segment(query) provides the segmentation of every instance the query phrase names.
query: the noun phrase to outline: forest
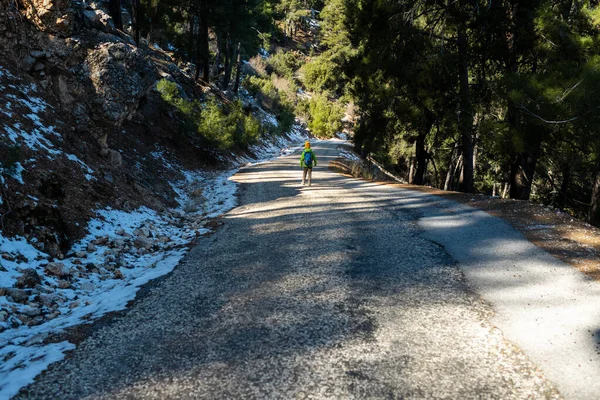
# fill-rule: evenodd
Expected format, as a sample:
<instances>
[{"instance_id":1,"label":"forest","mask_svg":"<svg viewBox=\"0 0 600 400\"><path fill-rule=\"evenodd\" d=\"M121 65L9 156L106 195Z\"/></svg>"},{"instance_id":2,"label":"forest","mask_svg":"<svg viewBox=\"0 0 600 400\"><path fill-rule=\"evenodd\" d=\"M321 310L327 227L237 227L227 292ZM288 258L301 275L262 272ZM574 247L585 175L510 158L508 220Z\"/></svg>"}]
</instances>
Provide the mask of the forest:
<instances>
[{"instance_id":1,"label":"forest","mask_svg":"<svg viewBox=\"0 0 600 400\"><path fill-rule=\"evenodd\" d=\"M599 29L600 11L597 1L563 0L413 0L305 0L175 0L131 0L131 4L110 0L112 18L122 25L121 10L131 8L131 23L135 41L146 40L174 50L178 57L194 65L196 79L215 83L235 97L240 86L259 99L283 121L283 129L293 123L294 115L305 119L314 136L330 137L344 128L343 115L350 109L356 114L352 128L354 147L364 157L370 156L413 184L539 202L567 211L596 225L600 224L600 141L597 136L600 77Z\"/></svg>"}]
</instances>

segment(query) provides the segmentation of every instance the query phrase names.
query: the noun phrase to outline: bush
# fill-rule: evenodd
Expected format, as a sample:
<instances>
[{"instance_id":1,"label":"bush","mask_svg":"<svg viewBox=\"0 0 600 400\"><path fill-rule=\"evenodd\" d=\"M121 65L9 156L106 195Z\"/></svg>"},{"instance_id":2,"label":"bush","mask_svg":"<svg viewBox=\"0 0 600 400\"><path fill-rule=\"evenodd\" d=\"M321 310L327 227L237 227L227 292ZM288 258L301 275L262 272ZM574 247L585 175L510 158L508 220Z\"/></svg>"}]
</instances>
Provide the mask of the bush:
<instances>
[{"instance_id":1,"label":"bush","mask_svg":"<svg viewBox=\"0 0 600 400\"><path fill-rule=\"evenodd\" d=\"M281 102L278 91L274 84L270 79L253 76L250 76L245 79L243 84L247 91L261 103L271 110L275 111L275 106Z\"/></svg>"},{"instance_id":2,"label":"bush","mask_svg":"<svg viewBox=\"0 0 600 400\"><path fill-rule=\"evenodd\" d=\"M198 133L208 139L213 145L222 149L238 148L244 149L258 140L263 131L261 124L253 115L249 114L245 115L241 102L238 101L228 106L221 105L215 101L208 101L202 111L202 117L198 127Z\"/></svg>"},{"instance_id":3,"label":"bush","mask_svg":"<svg viewBox=\"0 0 600 400\"><path fill-rule=\"evenodd\" d=\"M279 52L271 56L268 60L268 64L271 69L279 76L284 77L293 81L295 72L299 69L303 61L299 55L293 52Z\"/></svg>"},{"instance_id":4,"label":"bush","mask_svg":"<svg viewBox=\"0 0 600 400\"><path fill-rule=\"evenodd\" d=\"M262 77L267 76L267 68L268 66L266 61L259 55L253 57L249 59L249 64L251 67L253 72L257 75Z\"/></svg>"},{"instance_id":5,"label":"bush","mask_svg":"<svg viewBox=\"0 0 600 400\"><path fill-rule=\"evenodd\" d=\"M169 104L173 106L181 113L188 117L192 117L199 112L201 105L200 101L190 101L186 99L184 91L175 83L166 79L162 79L157 84L156 88L161 94L162 99Z\"/></svg>"},{"instance_id":6,"label":"bush","mask_svg":"<svg viewBox=\"0 0 600 400\"><path fill-rule=\"evenodd\" d=\"M336 70L336 65L332 62L321 57L318 57L307 63L301 68L300 73L302 82L307 89L314 92L335 91L338 85L339 74Z\"/></svg>"},{"instance_id":7,"label":"bush","mask_svg":"<svg viewBox=\"0 0 600 400\"><path fill-rule=\"evenodd\" d=\"M257 141L263 131L261 124L252 114L245 114L241 102L237 101L230 105L223 105L214 100L210 100L203 104L196 100L192 101L184 99L178 87L175 83L162 79L156 86L165 101L177 109L182 119L182 126L188 132L194 132L206 139L211 146L223 149L239 148L243 149Z\"/></svg>"},{"instance_id":8,"label":"bush","mask_svg":"<svg viewBox=\"0 0 600 400\"><path fill-rule=\"evenodd\" d=\"M344 116L344 110L342 106L335 102L331 101L324 95L315 95L310 100L309 105L309 117L308 126L314 135L321 137L332 137L338 132L342 130L342 123L341 121Z\"/></svg>"},{"instance_id":9,"label":"bush","mask_svg":"<svg viewBox=\"0 0 600 400\"><path fill-rule=\"evenodd\" d=\"M275 80L267 78L262 78L254 76L250 76L244 80L243 84L247 91L257 99L264 108L276 115L278 122L278 126L270 128L272 133L281 134L288 132L291 128L295 120L295 116L293 110L293 99L296 93L290 94L283 90L289 84L289 81L284 81L274 75ZM278 91L276 83L283 89ZM295 86L291 86L290 91L295 90Z\"/></svg>"}]
</instances>

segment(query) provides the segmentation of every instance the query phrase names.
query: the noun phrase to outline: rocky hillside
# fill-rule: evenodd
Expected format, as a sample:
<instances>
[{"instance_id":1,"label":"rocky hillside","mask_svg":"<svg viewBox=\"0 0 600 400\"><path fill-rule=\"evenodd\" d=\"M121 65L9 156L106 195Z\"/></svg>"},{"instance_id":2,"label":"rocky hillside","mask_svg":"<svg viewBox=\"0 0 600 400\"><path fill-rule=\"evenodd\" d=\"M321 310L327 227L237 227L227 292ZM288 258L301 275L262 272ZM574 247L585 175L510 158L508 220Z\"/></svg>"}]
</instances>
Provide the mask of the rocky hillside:
<instances>
[{"instance_id":1,"label":"rocky hillside","mask_svg":"<svg viewBox=\"0 0 600 400\"><path fill-rule=\"evenodd\" d=\"M169 182L184 178L165 165L161 155L166 155L170 163L191 169L216 167L231 159L231 154L207 148L199 137L181 134L174 108L165 102L156 88L157 82L164 79L175 83L186 97L203 100L216 90L196 85L185 66L176 64L169 54L155 46L136 46L129 35L116 29L104 9L108 4L60 0L13 0L0 3L0 14L10 16L0 22L0 46L3 56L0 60L0 151L3 185L1 212L3 234L35 238L39 249L61 259L74 241L85 234L85 223L92 215L92 210L106 206L129 210L145 205L157 210L174 205L176 194Z\"/></svg>"}]
</instances>

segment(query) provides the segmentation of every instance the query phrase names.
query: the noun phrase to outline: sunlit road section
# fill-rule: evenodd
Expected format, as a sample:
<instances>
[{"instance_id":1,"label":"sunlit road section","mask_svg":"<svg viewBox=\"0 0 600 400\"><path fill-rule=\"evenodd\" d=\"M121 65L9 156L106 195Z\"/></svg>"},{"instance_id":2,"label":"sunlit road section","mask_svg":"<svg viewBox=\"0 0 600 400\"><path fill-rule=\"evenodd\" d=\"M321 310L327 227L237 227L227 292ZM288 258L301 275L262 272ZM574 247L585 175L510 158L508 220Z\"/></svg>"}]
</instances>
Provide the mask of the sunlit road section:
<instances>
[{"instance_id":1,"label":"sunlit road section","mask_svg":"<svg viewBox=\"0 0 600 400\"><path fill-rule=\"evenodd\" d=\"M429 195L345 177L328 170L326 165L338 156L337 142L319 142L313 146L319 162L311 187L300 185L299 153L244 169L233 177L239 184L239 206L222 217L223 226L213 234L201 239L186 259L172 274L150 285L128 311L108 323L98 325L68 358L57 364L22 393L20 398L119 399L397 399L401 398L496 399L597 399L600 392L600 359L595 351L600 327L600 296L598 286L536 248L503 222L484 213Z\"/></svg>"}]
</instances>

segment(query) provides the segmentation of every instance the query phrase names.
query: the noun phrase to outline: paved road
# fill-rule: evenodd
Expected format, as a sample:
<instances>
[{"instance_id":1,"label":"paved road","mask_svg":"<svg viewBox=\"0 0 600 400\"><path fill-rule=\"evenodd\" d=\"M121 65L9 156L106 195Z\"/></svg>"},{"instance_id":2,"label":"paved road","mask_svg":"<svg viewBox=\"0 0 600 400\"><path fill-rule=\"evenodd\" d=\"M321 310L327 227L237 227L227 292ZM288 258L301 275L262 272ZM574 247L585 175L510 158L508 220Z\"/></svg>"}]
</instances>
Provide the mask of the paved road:
<instances>
[{"instance_id":1,"label":"paved road","mask_svg":"<svg viewBox=\"0 0 600 400\"><path fill-rule=\"evenodd\" d=\"M561 381L545 379L552 371L533 353L535 360L512 343L520 343L514 334L509 340L496 324L504 321L504 308L497 309L482 280L472 279L476 266L459 254L475 253L458 235L451 246L454 229L464 228L462 217L447 204L406 191L346 178L325 169L328 162L338 154L335 143L325 142L315 147L321 165L314 170L312 187L301 187L296 155L245 169L235 176L240 185L240 206L224 216L224 225L211 236L201 240L179 268L155 285L122 316L92 333L65 361L55 364L19 397L23 398L74 399L170 398L185 399L300 399L304 398L369 399L422 398L491 399L559 398L558 387L577 399ZM505 245L524 246L523 237L509 235ZM494 254L479 258L485 267ZM448 221L438 221L449 214Z\"/></svg>"}]
</instances>

